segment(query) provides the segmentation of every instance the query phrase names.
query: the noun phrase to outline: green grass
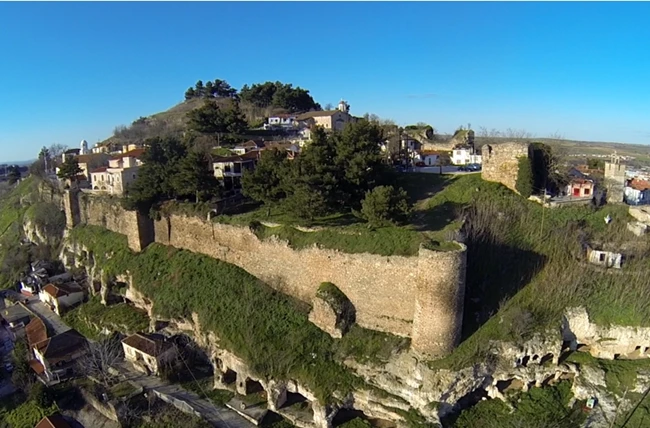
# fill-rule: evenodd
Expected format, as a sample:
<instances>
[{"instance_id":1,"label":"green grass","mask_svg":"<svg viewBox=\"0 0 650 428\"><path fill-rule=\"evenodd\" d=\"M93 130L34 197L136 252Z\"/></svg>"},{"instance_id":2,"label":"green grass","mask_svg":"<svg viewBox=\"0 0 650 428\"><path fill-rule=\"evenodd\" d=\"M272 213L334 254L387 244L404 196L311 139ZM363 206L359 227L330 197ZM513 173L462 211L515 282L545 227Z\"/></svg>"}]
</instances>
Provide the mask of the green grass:
<instances>
[{"instance_id":1,"label":"green grass","mask_svg":"<svg viewBox=\"0 0 650 428\"><path fill-rule=\"evenodd\" d=\"M388 360L394 352L408 348L410 344L410 339L389 334L373 330L365 329L355 324L351 327L350 331L341 338L337 340L336 349L337 354L343 359L348 357L352 357L360 363L364 364L368 363L377 365Z\"/></svg>"},{"instance_id":2,"label":"green grass","mask_svg":"<svg viewBox=\"0 0 650 428\"><path fill-rule=\"evenodd\" d=\"M542 427L571 428L579 426L586 420L586 414L582 412L579 402L572 409L567 406L572 396L571 389L571 383L566 380L552 387L532 388L528 392L516 394L509 399L510 405L514 408L512 412L506 403L497 399L490 399L482 401L461 413L457 419L444 425L456 428L473 428L479 426L489 428Z\"/></svg>"},{"instance_id":3,"label":"green grass","mask_svg":"<svg viewBox=\"0 0 650 428\"><path fill-rule=\"evenodd\" d=\"M51 415L58 411L57 407L54 405L48 408L41 408L33 401L28 401L21 404L17 407L9 411L3 418L8 423L11 428L33 428L43 417Z\"/></svg>"},{"instance_id":4,"label":"green grass","mask_svg":"<svg viewBox=\"0 0 650 428\"><path fill-rule=\"evenodd\" d=\"M128 270L132 273L135 287L153 301L153 312L165 318L180 317L190 318L193 312L197 313L201 324L206 330L215 332L221 341L221 345L243 358L255 373L278 378L295 378L306 384L323 401L331 398L334 391L347 393L360 384L360 380L333 359L334 340L308 321L307 317L290 298L273 290L242 269L206 256L155 244L138 254L131 253L125 241L98 227L76 227L71 236L82 241L90 251L99 254L104 247L123 256L99 260L111 265L115 272ZM84 236L91 238L88 242L83 241ZM114 246L121 242L121 249Z\"/></svg>"},{"instance_id":5,"label":"green grass","mask_svg":"<svg viewBox=\"0 0 650 428\"><path fill-rule=\"evenodd\" d=\"M572 352L565 361L598 368L605 372L605 380L609 391L620 397L626 392L634 388L636 384L638 374L641 370L650 372L650 360L612 360L598 359L585 352Z\"/></svg>"},{"instance_id":6,"label":"green grass","mask_svg":"<svg viewBox=\"0 0 650 428\"><path fill-rule=\"evenodd\" d=\"M122 382L117 384L110 388L110 393L111 397L117 399L124 398L135 392L137 389L131 383L127 382Z\"/></svg>"},{"instance_id":7,"label":"green grass","mask_svg":"<svg viewBox=\"0 0 650 428\"><path fill-rule=\"evenodd\" d=\"M333 229L326 229L313 232L304 232L289 226L271 227L260 225L254 229L256 234L261 240L266 240L272 237L287 241L291 247L297 250L317 246L321 248L338 250L347 253L367 253L388 256L392 255L405 256L413 256L418 254L420 244L425 243L425 237L416 231L398 227L388 227L371 230L364 226L350 226Z\"/></svg>"},{"instance_id":8,"label":"green grass","mask_svg":"<svg viewBox=\"0 0 650 428\"><path fill-rule=\"evenodd\" d=\"M235 394L232 391L219 389L213 389L214 383L214 376L208 377L196 380L192 380L181 383L182 387L197 394L199 397L207 399L215 405L219 406L223 406L234 397Z\"/></svg>"},{"instance_id":9,"label":"green grass","mask_svg":"<svg viewBox=\"0 0 650 428\"><path fill-rule=\"evenodd\" d=\"M64 315L63 319L65 323L76 329L83 334L93 339L99 339L101 328L106 328L114 332L117 331L128 334L147 330L149 325L149 319L146 313L125 303L119 303L106 306L102 304L99 296L93 296L89 301L72 310Z\"/></svg>"}]
</instances>

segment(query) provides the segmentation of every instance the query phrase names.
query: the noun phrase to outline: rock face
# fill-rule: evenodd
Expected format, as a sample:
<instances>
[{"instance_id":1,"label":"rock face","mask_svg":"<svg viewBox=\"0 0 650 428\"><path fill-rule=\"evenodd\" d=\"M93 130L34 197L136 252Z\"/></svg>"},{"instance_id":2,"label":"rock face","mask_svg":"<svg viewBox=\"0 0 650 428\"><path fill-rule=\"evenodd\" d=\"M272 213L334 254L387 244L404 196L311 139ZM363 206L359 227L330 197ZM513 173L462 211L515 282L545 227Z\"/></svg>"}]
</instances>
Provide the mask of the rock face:
<instances>
[{"instance_id":1,"label":"rock face","mask_svg":"<svg viewBox=\"0 0 650 428\"><path fill-rule=\"evenodd\" d=\"M568 309L565 313L563 325L563 337L565 341L570 342L571 349L575 349L581 345L594 357L606 359L624 358L633 359L646 358L650 357L650 328L645 327L600 326L590 322L587 312L583 307Z\"/></svg>"},{"instance_id":2,"label":"rock face","mask_svg":"<svg viewBox=\"0 0 650 428\"><path fill-rule=\"evenodd\" d=\"M325 283L320 286L316 295L312 300L312 309L309 315L309 320L323 330L335 338L341 338L355 322L355 311L354 307L347 297L334 285L330 283Z\"/></svg>"}]
</instances>

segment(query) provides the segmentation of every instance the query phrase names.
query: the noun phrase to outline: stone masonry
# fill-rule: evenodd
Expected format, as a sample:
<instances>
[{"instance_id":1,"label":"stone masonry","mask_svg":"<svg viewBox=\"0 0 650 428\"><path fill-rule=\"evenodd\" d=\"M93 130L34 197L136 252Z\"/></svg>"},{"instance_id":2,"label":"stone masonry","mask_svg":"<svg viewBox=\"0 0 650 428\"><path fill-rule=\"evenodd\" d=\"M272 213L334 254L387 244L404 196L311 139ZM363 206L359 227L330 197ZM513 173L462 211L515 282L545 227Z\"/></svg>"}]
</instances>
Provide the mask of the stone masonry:
<instances>
[{"instance_id":1,"label":"stone masonry","mask_svg":"<svg viewBox=\"0 0 650 428\"><path fill-rule=\"evenodd\" d=\"M487 181L499 182L516 192L516 183L519 169L518 162L520 157L530 157L530 145L526 143L509 142L511 143L505 143L490 145L485 145L481 147L482 161L482 178Z\"/></svg>"},{"instance_id":2,"label":"stone masonry","mask_svg":"<svg viewBox=\"0 0 650 428\"><path fill-rule=\"evenodd\" d=\"M457 345L461 331L465 274L466 248L461 243L457 252L435 252L421 248L418 256L382 256L365 253L351 254L316 247L294 250L286 242L273 239L260 241L251 229L209 222L202 218L174 215L153 222L153 227L136 213L123 210L119 204L92 196L84 198L79 204L79 223L101 226L128 237L129 245L134 251L139 251L152 241L203 254L239 266L277 290L311 304L321 282L332 282L348 297L356 312L356 322L363 327L412 338L413 349L422 354L440 356L447 354Z\"/></svg>"}]
</instances>

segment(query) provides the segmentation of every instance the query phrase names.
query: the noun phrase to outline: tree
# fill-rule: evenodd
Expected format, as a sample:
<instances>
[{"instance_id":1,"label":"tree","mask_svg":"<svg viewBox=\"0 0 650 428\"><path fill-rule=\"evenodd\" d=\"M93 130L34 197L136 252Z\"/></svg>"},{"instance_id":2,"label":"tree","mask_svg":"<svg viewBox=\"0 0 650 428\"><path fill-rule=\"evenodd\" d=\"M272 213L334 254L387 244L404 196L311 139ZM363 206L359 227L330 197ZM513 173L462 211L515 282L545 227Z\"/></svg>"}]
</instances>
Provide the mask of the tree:
<instances>
[{"instance_id":1,"label":"tree","mask_svg":"<svg viewBox=\"0 0 650 428\"><path fill-rule=\"evenodd\" d=\"M195 85L195 92L197 97L201 97L205 96L205 89L202 80L198 80L196 84Z\"/></svg>"},{"instance_id":2,"label":"tree","mask_svg":"<svg viewBox=\"0 0 650 428\"><path fill-rule=\"evenodd\" d=\"M194 88L190 87L185 93L185 100L189 100L197 97L196 90L195 92Z\"/></svg>"},{"instance_id":3,"label":"tree","mask_svg":"<svg viewBox=\"0 0 650 428\"><path fill-rule=\"evenodd\" d=\"M261 157L254 171L247 173L242 176L242 190L243 194L257 201L263 202L267 209L267 219L270 215L272 206L286 198L286 192L284 186L284 180L289 171L290 166L286 155L283 151L277 150L265 150L261 153Z\"/></svg>"},{"instance_id":4,"label":"tree","mask_svg":"<svg viewBox=\"0 0 650 428\"><path fill-rule=\"evenodd\" d=\"M195 198L195 203L199 203L202 199L206 199L218 193L220 188L218 183L211 169L211 164L205 154L195 151L191 151L188 156L181 160L176 174L173 179L173 183L177 196L184 196L193 195Z\"/></svg>"},{"instance_id":5,"label":"tree","mask_svg":"<svg viewBox=\"0 0 650 428\"><path fill-rule=\"evenodd\" d=\"M303 151L300 156L292 161L290 171L285 177L285 188L288 195L285 204L296 216L311 220L330 211L340 197L339 193L338 172L335 164L336 148L332 139L328 138L324 130L320 127L316 127L312 133L312 141Z\"/></svg>"},{"instance_id":6,"label":"tree","mask_svg":"<svg viewBox=\"0 0 650 428\"><path fill-rule=\"evenodd\" d=\"M110 368L123 359L123 349L118 338L114 337L102 339L96 342L87 342L87 352L78 361L79 370L87 376L91 376L100 381L104 386L108 388L114 376L109 371Z\"/></svg>"},{"instance_id":7,"label":"tree","mask_svg":"<svg viewBox=\"0 0 650 428\"><path fill-rule=\"evenodd\" d=\"M269 107L276 107L285 109L292 112L315 110L320 110L320 105L315 102L307 90L298 87L294 88L291 84L284 84L280 82L266 82L261 84L245 85L240 89L240 98L257 106L262 108Z\"/></svg>"},{"instance_id":8,"label":"tree","mask_svg":"<svg viewBox=\"0 0 650 428\"><path fill-rule=\"evenodd\" d=\"M361 121L347 125L342 132L331 137L335 142L336 151L335 162L339 179L341 183L340 189L342 198L341 202L354 208L358 208L367 190L384 183L388 178L388 169L383 161L380 146L384 139L382 129L378 126L362 119Z\"/></svg>"},{"instance_id":9,"label":"tree","mask_svg":"<svg viewBox=\"0 0 650 428\"><path fill-rule=\"evenodd\" d=\"M52 391L40 382L36 382L29 392L29 400L34 402L40 407L44 409L48 408L52 405L54 401L54 397Z\"/></svg>"},{"instance_id":10,"label":"tree","mask_svg":"<svg viewBox=\"0 0 650 428\"><path fill-rule=\"evenodd\" d=\"M605 161L601 159L592 158L588 158L587 161L587 165L589 169L598 170L604 170L605 165Z\"/></svg>"},{"instance_id":11,"label":"tree","mask_svg":"<svg viewBox=\"0 0 650 428\"><path fill-rule=\"evenodd\" d=\"M208 97L212 97L214 96L216 91L215 90L214 85L212 81L208 81L205 85L205 96Z\"/></svg>"},{"instance_id":12,"label":"tree","mask_svg":"<svg viewBox=\"0 0 650 428\"><path fill-rule=\"evenodd\" d=\"M21 173L20 168L16 165L11 165L6 168L6 171L9 184L12 185L16 183L21 177Z\"/></svg>"},{"instance_id":13,"label":"tree","mask_svg":"<svg viewBox=\"0 0 650 428\"><path fill-rule=\"evenodd\" d=\"M33 377L33 372L30 367L28 362L29 354L28 346L23 338L15 342L13 351L12 352L12 357L14 368L11 379L13 384L18 388L26 392L30 390L35 381Z\"/></svg>"},{"instance_id":14,"label":"tree","mask_svg":"<svg viewBox=\"0 0 650 428\"><path fill-rule=\"evenodd\" d=\"M244 132L247 126L247 123L241 110L238 103L234 102L232 108L225 110L221 109L214 100L206 100L203 106L188 112L189 126L191 130L216 137L217 145L219 145L224 134L240 134Z\"/></svg>"},{"instance_id":15,"label":"tree","mask_svg":"<svg viewBox=\"0 0 650 428\"><path fill-rule=\"evenodd\" d=\"M443 154L439 156L438 161L440 168L440 174L443 174L443 167L451 165L451 160L448 154Z\"/></svg>"},{"instance_id":16,"label":"tree","mask_svg":"<svg viewBox=\"0 0 650 428\"><path fill-rule=\"evenodd\" d=\"M69 157L60 167L57 175L60 179L69 180L76 184L78 180L77 178L83 171L79 166L78 160L74 157Z\"/></svg>"},{"instance_id":17,"label":"tree","mask_svg":"<svg viewBox=\"0 0 650 428\"><path fill-rule=\"evenodd\" d=\"M187 147L177 139L172 137L163 138L157 137L146 140L147 149L141 157L143 164L140 168L136 180L127 188L123 203L126 209L136 209L143 213L149 212L151 208L166 199L172 199L175 195L175 190L172 179L178 170L179 163L187 154Z\"/></svg>"},{"instance_id":18,"label":"tree","mask_svg":"<svg viewBox=\"0 0 650 428\"><path fill-rule=\"evenodd\" d=\"M378 186L367 192L362 202L362 206L360 216L367 221L370 227L380 227L404 223L408 217L410 210L408 205L406 192L402 188L396 189L392 186Z\"/></svg>"},{"instance_id":19,"label":"tree","mask_svg":"<svg viewBox=\"0 0 650 428\"><path fill-rule=\"evenodd\" d=\"M516 181L515 186L516 190L525 198L531 197L533 191L534 181L533 171L531 161L528 157L523 156L518 159L518 172Z\"/></svg>"}]
</instances>

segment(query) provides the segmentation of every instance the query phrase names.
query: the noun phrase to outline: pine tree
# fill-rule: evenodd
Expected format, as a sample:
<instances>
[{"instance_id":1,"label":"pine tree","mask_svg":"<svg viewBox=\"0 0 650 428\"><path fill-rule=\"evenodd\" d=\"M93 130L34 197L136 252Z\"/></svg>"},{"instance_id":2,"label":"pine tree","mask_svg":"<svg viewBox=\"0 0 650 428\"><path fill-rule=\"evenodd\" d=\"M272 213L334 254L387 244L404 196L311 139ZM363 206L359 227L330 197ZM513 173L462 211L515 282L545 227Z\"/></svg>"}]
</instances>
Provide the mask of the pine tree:
<instances>
[{"instance_id":1,"label":"pine tree","mask_svg":"<svg viewBox=\"0 0 650 428\"><path fill-rule=\"evenodd\" d=\"M182 196L194 195L196 203L213 195L218 194L219 190L219 184L212 172L210 166L207 156L205 154L193 151L186 157L179 162L178 170L173 179L173 185L177 195Z\"/></svg>"},{"instance_id":2,"label":"pine tree","mask_svg":"<svg viewBox=\"0 0 650 428\"><path fill-rule=\"evenodd\" d=\"M66 179L71 181L77 184L77 178L83 171L79 166L78 160L74 157L69 157L60 167L57 176L62 179Z\"/></svg>"},{"instance_id":3,"label":"pine tree","mask_svg":"<svg viewBox=\"0 0 650 428\"><path fill-rule=\"evenodd\" d=\"M247 196L257 201L263 202L267 209L267 219L270 215L272 206L286 198L286 192L284 186L284 180L289 171L290 165L286 155L283 151L277 150L266 150L261 153L261 157L254 171L246 173L242 176L242 192Z\"/></svg>"},{"instance_id":4,"label":"pine tree","mask_svg":"<svg viewBox=\"0 0 650 428\"><path fill-rule=\"evenodd\" d=\"M195 88L190 87L185 93L185 100L189 100L195 98L196 98L196 91L193 89Z\"/></svg>"}]
</instances>

